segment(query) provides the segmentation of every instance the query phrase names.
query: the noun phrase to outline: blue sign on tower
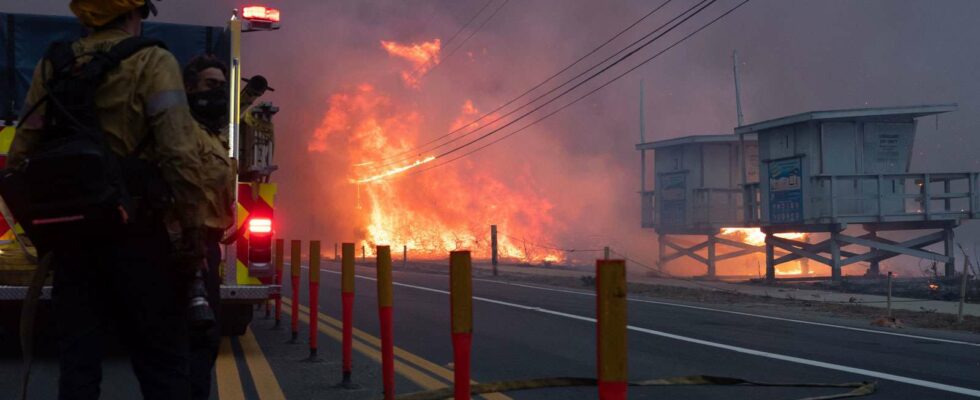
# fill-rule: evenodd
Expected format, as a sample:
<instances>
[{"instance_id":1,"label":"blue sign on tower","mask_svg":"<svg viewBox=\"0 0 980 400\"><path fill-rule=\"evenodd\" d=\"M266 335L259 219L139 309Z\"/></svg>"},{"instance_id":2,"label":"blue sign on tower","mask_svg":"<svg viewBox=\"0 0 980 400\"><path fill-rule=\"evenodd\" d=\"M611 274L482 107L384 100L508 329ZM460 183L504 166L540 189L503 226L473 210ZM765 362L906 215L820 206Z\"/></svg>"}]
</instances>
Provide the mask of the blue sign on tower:
<instances>
[{"instance_id":1,"label":"blue sign on tower","mask_svg":"<svg viewBox=\"0 0 980 400\"><path fill-rule=\"evenodd\" d=\"M803 222L802 163L802 156L769 161L769 221L776 224L799 223Z\"/></svg>"}]
</instances>

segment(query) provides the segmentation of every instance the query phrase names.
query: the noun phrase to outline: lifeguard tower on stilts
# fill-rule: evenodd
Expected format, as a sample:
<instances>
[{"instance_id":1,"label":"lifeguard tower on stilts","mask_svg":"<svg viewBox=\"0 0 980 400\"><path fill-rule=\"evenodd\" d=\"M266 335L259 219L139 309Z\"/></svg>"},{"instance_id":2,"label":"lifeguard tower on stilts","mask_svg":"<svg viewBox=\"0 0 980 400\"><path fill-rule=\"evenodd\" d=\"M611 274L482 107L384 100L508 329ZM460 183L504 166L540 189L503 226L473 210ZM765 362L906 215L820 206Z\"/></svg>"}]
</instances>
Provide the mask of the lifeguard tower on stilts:
<instances>
[{"instance_id":1,"label":"lifeguard tower on stilts","mask_svg":"<svg viewBox=\"0 0 980 400\"><path fill-rule=\"evenodd\" d=\"M755 253L765 252L765 248L719 236L723 228L746 227L740 164L751 166L744 172L758 179L758 168L750 168L758 163L758 151L753 141L741 141L734 134L698 135L638 144L635 148L641 152L642 183L641 188L641 223L643 228L653 228L657 235L659 247L658 268L663 269L669 262L686 256L704 265L708 277L716 277L718 262ZM654 152L653 170L655 190L648 190L646 178L648 169L647 151ZM683 241L680 237L695 238L693 243Z\"/></svg>"},{"instance_id":2,"label":"lifeguard tower on stilts","mask_svg":"<svg viewBox=\"0 0 980 400\"><path fill-rule=\"evenodd\" d=\"M880 262L896 256L906 255L944 263L946 276L954 275L954 228L964 220L978 218L978 172L910 172L917 118L955 111L956 105L927 105L910 107L857 109L807 112L735 128L742 151L757 149L758 161L745 160L742 164L743 176L758 174L759 180L746 179L743 186L744 220L746 225L760 227L765 234L766 279L774 282L776 265L793 260L810 259L829 266L833 281L841 281L843 266L864 262L869 264L867 275L878 275ZM826 233L826 240L810 243L776 237L779 232ZM881 236L886 232L906 232L900 240ZM852 235L844 230L859 225L865 233ZM945 244L941 252L926 249L937 242ZM778 256L780 249L788 254Z\"/></svg>"}]
</instances>

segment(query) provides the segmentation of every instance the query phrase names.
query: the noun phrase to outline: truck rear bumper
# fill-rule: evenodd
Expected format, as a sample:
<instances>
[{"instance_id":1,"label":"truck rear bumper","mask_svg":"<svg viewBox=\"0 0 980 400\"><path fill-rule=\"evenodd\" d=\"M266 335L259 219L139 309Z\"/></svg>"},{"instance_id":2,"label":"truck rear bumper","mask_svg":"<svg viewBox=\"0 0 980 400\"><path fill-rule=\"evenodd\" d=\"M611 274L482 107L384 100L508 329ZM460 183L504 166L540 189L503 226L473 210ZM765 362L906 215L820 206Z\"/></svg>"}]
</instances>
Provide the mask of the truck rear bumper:
<instances>
[{"instance_id":1,"label":"truck rear bumper","mask_svg":"<svg viewBox=\"0 0 980 400\"><path fill-rule=\"evenodd\" d=\"M279 285L222 285L220 293L222 303L259 303L270 298L274 298L279 295L281 286ZM23 301L29 288L25 286L14 286L0 285L0 301L12 301L16 302ZM51 295L51 286L46 286L42 289L41 300L49 300Z\"/></svg>"}]
</instances>

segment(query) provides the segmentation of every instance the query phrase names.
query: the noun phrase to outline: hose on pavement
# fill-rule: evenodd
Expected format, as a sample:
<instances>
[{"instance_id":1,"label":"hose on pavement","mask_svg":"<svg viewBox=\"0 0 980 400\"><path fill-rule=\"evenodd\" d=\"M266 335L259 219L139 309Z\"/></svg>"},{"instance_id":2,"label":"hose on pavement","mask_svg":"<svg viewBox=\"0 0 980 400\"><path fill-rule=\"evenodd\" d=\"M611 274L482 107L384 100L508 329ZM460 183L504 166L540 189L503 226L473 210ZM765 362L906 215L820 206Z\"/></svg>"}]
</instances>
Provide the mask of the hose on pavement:
<instances>
[{"instance_id":1,"label":"hose on pavement","mask_svg":"<svg viewBox=\"0 0 980 400\"><path fill-rule=\"evenodd\" d=\"M758 382L737 378L702 375L694 375L635 381L629 382L629 386L638 387L663 386L683 386L706 385L733 386L778 387L821 388L847 388L852 390L846 392L822 396L804 398L799 400L828 400L849 398L865 396L875 392L876 382L822 383L788 383ZM569 387L597 386L598 382L596 378L563 377L553 377L472 384L471 391L472 395L534 389ZM448 387L396 396L396 400L441 400L453 397L453 387Z\"/></svg>"}]
</instances>

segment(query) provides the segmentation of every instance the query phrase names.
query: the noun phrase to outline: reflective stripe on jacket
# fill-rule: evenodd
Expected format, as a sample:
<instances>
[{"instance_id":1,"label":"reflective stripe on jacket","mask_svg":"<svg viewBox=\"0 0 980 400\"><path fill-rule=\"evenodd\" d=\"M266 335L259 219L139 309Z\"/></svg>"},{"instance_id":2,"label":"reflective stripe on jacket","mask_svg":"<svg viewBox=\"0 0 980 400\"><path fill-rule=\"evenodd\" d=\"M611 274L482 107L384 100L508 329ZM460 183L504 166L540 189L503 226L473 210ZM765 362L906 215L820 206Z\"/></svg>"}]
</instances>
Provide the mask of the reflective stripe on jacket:
<instances>
[{"instance_id":1,"label":"reflective stripe on jacket","mask_svg":"<svg viewBox=\"0 0 980 400\"><path fill-rule=\"evenodd\" d=\"M150 47L141 50L120 63L118 67L108 72L102 85L94 96L102 130L107 134L107 142L112 150L119 155L131 154L143 138L149 134L154 135L153 142L140 156L159 166L165 179L171 186L176 202L174 212L177 221L185 228L204 226L208 195L206 171L200 157L202 138L207 135L190 115L181 73L175 57L167 50L157 47ZM41 104L17 131L10 150L8 164L12 166L20 165L36 144L42 132L45 104ZM131 35L119 29L108 29L96 32L72 44L76 55L106 50ZM25 111L42 99L45 94L41 81L49 77L47 64L43 59L36 68L25 103ZM86 63L91 56L81 56L78 63Z\"/></svg>"}]
</instances>

